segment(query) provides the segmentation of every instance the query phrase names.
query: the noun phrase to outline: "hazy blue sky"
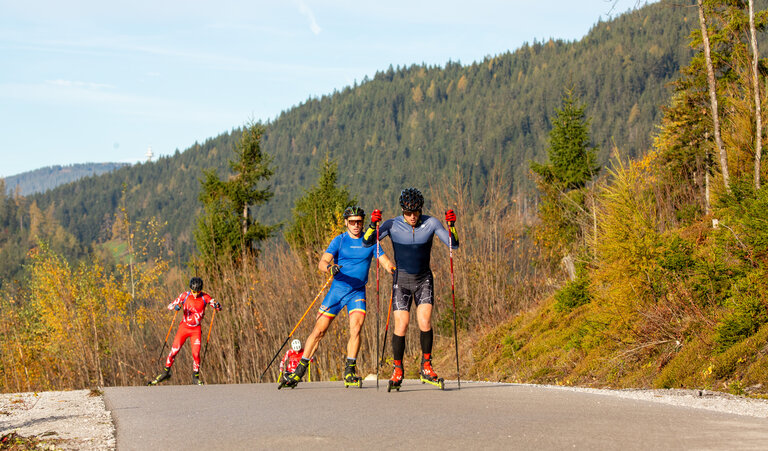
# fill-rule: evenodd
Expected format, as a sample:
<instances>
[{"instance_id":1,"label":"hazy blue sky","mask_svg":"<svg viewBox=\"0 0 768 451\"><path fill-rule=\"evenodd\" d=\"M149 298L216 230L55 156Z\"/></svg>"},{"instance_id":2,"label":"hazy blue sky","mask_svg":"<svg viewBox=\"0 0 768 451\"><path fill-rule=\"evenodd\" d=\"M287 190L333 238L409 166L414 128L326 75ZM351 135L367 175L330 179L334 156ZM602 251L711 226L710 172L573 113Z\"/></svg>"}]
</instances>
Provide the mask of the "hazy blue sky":
<instances>
[{"instance_id":1,"label":"hazy blue sky","mask_svg":"<svg viewBox=\"0 0 768 451\"><path fill-rule=\"evenodd\" d=\"M551 38L580 39L594 24L635 6L637 0L477 0L470 2L447 0L409 1L287 0L283 1L73 0L0 0L0 177L55 164L141 160L150 145L155 155L172 153L254 119L267 120L311 97L331 93L388 67L418 63L442 65L452 59L466 64L519 47L522 43Z\"/></svg>"}]
</instances>

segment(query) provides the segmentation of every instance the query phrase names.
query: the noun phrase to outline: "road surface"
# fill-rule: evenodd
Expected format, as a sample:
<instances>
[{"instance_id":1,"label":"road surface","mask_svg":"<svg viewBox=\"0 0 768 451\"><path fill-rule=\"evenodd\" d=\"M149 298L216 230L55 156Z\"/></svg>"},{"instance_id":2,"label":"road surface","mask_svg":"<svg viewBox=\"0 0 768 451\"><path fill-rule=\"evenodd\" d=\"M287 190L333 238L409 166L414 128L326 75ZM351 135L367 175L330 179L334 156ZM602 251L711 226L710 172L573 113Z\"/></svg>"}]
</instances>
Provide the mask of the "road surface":
<instances>
[{"instance_id":1,"label":"road surface","mask_svg":"<svg viewBox=\"0 0 768 451\"><path fill-rule=\"evenodd\" d=\"M445 391L407 379L400 392L387 393L385 380L377 392L374 381L365 381L363 389L345 388L341 382L302 383L295 389L276 390L276 384L213 385L201 386L114 387L104 389L106 406L112 413L116 426L118 451L156 449L168 450L181 449L232 450L243 449L501 449L768 449L768 419L735 415L596 394L525 385L463 382L459 391L455 382L447 382Z\"/></svg>"}]
</instances>

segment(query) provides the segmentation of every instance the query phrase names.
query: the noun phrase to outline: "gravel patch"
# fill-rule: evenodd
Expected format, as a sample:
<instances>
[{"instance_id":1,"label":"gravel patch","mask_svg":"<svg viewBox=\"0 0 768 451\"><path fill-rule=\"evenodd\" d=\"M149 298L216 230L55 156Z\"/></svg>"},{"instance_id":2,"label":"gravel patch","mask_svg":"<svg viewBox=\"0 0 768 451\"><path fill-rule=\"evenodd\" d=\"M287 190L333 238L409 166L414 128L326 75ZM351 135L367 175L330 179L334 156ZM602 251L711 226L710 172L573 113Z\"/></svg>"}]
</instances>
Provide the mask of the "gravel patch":
<instances>
[{"instance_id":1,"label":"gravel patch","mask_svg":"<svg viewBox=\"0 0 768 451\"><path fill-rule=\"evenodd\" d=\"M115 450L115 433L111 415L105 408L101 392L92 392L88 390L75 390L31 393L0 394L0 437L14 432L22 436L29 437L33 436L48 441L57 449L74 450Z\"/></svg>"},{"instance_id":2,"label":"gravel patch","mask_svg":"<svg viewBox=\"0 0 768 451\"><path fill-rule=\"evenodd\" d=\"M597 394L666 404L684 407L762 418L768 418L768 400L741 397L725 393L706 390L674 389L653 390L641 389L622 389L618 390L608 389L597 389L551 385L538 385L544 387L562 390Z\"/></svg>"}]
</instances>

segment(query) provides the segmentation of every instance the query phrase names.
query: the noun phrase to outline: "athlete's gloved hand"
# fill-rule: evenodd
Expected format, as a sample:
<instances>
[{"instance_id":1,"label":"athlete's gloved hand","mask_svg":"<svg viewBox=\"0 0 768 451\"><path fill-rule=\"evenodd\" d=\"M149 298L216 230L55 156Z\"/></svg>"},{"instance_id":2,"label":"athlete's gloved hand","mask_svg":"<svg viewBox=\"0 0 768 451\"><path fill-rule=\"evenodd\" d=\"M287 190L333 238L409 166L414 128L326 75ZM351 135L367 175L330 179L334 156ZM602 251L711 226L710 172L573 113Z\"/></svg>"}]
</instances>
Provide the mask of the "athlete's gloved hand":
<instances>
[{"instance_id":1,"label":"athlete's gloved hand","mask_svg":"<svg viewBox=\"0 0 768 451\"><path fill-rule=\"evenodd\" d=\"M179 311L181 309L181 305L179 304L177 304L173 306L173 308L175 311Z\"/></svg>"},{"instance_id":2,"label":"athlete's gloved hand","mask_svg":"<svg viewBox=\"0 0 768 451\"><path fill-rule=\"evenodd\" d=\"M445 212L445 219L449 227L452 227L456 221L456 217L455 212L451 209L449 209L449 210Z\"/></svg>"},{"instance_id":3,"label":"athlete's gloved hand","mask_svg":"<svg viewBox=\"0 0 768 451\"><path fill-rule=\"evenodd\" d=\"M339 273L340 269L340 266L336 264L329 265L329 268L328 268L332 275L332 276L336 277L334 276Z\"/></svg>"},{"instance_id":4,"label":"athlete's gloved hand","mask_svg":"<svg viewBox=\"0 0 768 451\"><path fill-rule=\"evenodd\" d=\"M393 265L390 269L390 272L393 276L396 272L396 269L398 269L394 266Z\"/></svg>"},{"instance_id":5,"label":"athlete's gloved hand","mask_svg":"<svg viewBox=\"0 0 768 451\"><path fill-rule=\"evenodd\" d=\"M375 229L375 224L381 221L382 217L382 213L381 210L376 209L372 211L371 216L371 223Z\"/></svg>"},{"instance_id":6,"label":"athlete's gloved hand","mask_svg":"<svg viewBox=\"0 0 768 451\"><path fill-rule=\"evenodd\" d=\"M215 302L213 305L213 308L218 311L221 311L222 307L220 303L219 302Z\"/></svg>"}]
</instances>

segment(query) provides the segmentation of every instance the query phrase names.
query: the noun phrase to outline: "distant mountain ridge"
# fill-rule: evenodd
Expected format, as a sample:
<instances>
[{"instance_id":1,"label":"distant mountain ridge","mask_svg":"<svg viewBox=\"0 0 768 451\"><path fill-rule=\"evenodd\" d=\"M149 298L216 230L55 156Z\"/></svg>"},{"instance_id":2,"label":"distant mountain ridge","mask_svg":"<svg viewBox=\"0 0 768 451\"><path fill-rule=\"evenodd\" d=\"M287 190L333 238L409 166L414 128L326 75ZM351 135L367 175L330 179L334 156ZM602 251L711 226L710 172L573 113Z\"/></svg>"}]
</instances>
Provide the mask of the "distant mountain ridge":
<instances>
[{"instance_id":1,"label":"distant mountain ridge","mask_svg":"<svg viewBox=\"0 0 768 451\"><path fill-rule=\"evenodd\" d=\"M15 194L18 188L18 193L24 196L36 193L41 193L67 183L73 182L86 177L101 175L128 165L127 163L84 163L63 166L59 165L45 167L7 177L5 177L5 186L7 194Z\"/></svg>"}]
</instances>

